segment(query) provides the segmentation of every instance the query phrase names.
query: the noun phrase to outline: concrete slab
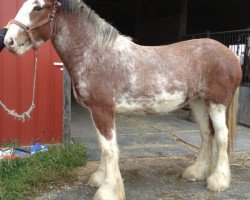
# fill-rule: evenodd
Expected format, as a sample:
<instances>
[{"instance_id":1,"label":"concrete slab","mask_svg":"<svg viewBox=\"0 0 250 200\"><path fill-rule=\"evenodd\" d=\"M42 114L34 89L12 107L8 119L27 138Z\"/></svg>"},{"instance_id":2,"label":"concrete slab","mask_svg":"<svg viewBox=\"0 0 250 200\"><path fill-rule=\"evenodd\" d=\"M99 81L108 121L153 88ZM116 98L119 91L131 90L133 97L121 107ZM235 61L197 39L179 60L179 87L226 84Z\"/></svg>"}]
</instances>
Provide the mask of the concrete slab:
<instances>
[{"instance_id":1,"label":"concrete slab","mask_svg":"<svg viewBox=\"0 0 250 200\"><path fill-rule=\"evenodd\" d=\"M116 120L118 145L120 146L121 158L150 157L155 157L185 155L189 156L195 154L192 150L186 146L180 146L172 136L167 131L171 132L176 130L183 131L188 130L195 127L184 118L182 114L178 113L175 115L129 115L118 115ZM100 158L96 135L95 129L89 112L85 109L73 103L72 112L72 122L71 129L73 140L83 142L89 151L88 160L99 160ZM180 123L183 125L176 125Z\"/></svg>"},{"instance_id":2,"label":"concrete slab","mask_svg":"<svg viewBox=\"0 0 250 200\"><path fill-rule=\"evenodd\" d=\"M118 144L119 146L121 159L126 158L137 158L135 157L141 158L145 157L168 156L182 156L186 155L187 156L195 154L189 147L177 145L176 140L171 137L170 135L162 133L158 133L154 134L152 133L150 134L133 134L125 135L127 134L122 134L118 136ZM84 137L76 137L72 138L76 141L81 141L87 148L89 153L88 160L99 160L100 158L98 146L96 141L96 137L90 136Z\"/></svg>"},{"instance_id":3,"label":"concrete slab","mask_svg":"<svg viewBox=\"0 0 250 200\"><path fill-rule=\"evenodd\" d=\"M236 138L236 142L235 144L234 151L243 151L250 152L250 129L240 126L238 128L238 134ZM183 141L197 148L199 148L201 144L201 140L200 131L196 130L195 131L179 132L173 132L174 135L179 138ZM214 149L216 149L215 146L214 144Z\"/></svg>"}]
</instances>

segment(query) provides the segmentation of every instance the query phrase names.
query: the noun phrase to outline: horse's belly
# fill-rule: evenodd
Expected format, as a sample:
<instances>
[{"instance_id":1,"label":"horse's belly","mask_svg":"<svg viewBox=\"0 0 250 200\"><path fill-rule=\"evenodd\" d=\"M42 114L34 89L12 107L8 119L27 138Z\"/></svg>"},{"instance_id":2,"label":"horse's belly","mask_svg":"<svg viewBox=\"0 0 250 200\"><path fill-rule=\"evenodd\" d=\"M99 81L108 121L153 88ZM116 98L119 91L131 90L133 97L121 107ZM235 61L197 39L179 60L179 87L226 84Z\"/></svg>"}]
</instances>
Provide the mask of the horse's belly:
<instances>
[{"instance_id":1,"label":"horse's belly","mask_svg":"<svg viewBox=\"0 0 250 200\"><path fill-rule=\"evenodd\" d=\"M124 95L118 99L117 103L116 104L116 112L120 113L133 112L154 113L167 113L177 109L183 106L186 100L186 98L183 92L176 92L172 94L164 92L164 93L157 95L152 96L151 98L147 98L141 97L133 98L128 95Z\"/></svg>"}]
</instances>

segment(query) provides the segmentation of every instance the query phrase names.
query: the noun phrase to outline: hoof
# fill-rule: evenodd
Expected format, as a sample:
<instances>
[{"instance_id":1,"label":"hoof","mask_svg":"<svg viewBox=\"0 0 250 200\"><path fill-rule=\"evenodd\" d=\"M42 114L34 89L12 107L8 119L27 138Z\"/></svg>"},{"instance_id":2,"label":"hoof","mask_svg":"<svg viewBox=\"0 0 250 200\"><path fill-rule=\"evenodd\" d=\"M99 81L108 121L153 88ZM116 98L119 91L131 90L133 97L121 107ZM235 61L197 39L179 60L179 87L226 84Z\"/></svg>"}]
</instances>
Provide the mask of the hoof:
<instances>
[{"instance_id":1,"label":"hoof","mask_svg":"<svg viewBox=\"0 0 250 200\"><path fill-rule=\"evenodd\" d=\"M186 168L182 175L182 178L192 181L197 181L204 180L208 177L209 173L209 167L206 167L208 166L201 168L203 167L196 165L198 164L193 164Z\"/></svg>"},{"instance_id":2,"label":"hoof","mask_svg":"<svg viewBox=\"0 0 250 200\"><path fill-rule=\"evenodd\" d=\"M103 184L105 177L105 172L102 170L97 170L91 177L87 184L88 185L92 187L99 187Z\"/></svg>"},{"instance_id":3,"label":"hoof","mask_svg":"<svg viewBox=\"0 0 250 200\"><path fill-rule=\"evenodd\" d=\"M117 186L113 186L106 184L104 184L99 188L94 197L93 200L126 200L125 195L123 183L119 183L121 184L117 184Z\"/></svg>"},{"instance_id":4,"label":"hoof","mask_svg":"<svg viewBox=\"0 0 250 200\"><path fill-rule=\"evenodd\" d=\"M223 191L229 187L230 183L230 174L228 175L226 175L220 172L214 172L207 180L207 189L212 190L210 191L215 191L219 192Z\"/></svg>"}]
</instances>

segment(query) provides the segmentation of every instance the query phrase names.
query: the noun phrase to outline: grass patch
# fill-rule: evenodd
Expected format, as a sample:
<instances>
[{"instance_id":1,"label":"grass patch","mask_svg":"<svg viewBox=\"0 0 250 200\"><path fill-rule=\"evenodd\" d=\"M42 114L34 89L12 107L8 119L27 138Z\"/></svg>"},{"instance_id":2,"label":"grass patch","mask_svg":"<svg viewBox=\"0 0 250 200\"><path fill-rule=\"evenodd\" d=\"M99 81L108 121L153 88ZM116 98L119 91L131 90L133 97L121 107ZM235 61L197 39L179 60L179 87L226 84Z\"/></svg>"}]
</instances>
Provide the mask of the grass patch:
<instances>
[{"instance_id":1,"label":"grass patch","mask_svg":"<svg viewBox=\"0 0 250 200\"><path fill-rule=\"evenodd\" d=\"M20 147L21 145L17 142L19 141L17 141L13 140L15 141L10 141L6 143L0 145L4 148L11 148Z\"/></svg>"},{"instance_id":2,"label":"grass patch","mask_svg":"<svg viewBox=\"0 0 250 200\"><path fill-rule=\"evenodd\" d=\"M28 158L21 159L7 160L0 161L0 199L7 200L32 199L39 194L41 190L46 190L52 184L64 183L68 183L73 181L77 179L76 174L73 169L79 166L82 166L86 164L86 155L87 155L85 147L82 144L77 143L66 146L62 145L58 145L50 146L49 151L45 152L38 153L33 155Z\"/></svg>"}]
</instances>

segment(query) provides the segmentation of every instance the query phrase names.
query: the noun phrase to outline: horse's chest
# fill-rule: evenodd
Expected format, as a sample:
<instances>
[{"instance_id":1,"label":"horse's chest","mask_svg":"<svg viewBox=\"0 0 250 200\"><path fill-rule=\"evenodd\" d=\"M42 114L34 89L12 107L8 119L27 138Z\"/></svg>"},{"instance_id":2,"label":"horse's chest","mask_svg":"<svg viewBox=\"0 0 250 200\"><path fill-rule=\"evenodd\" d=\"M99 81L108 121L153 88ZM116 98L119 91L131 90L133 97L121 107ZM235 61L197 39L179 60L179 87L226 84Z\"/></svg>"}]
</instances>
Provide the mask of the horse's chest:
<instances>
[{"instance_id":1,"label":"horse's chest","mask_svg":"<svg viewBox=\"0 0 250 200\"><path fill-rule=\"evenodd\" d=\"M172 93L174 94L164 92L164 93L159 94L155 95L152 95L152 97L137 97L135 98L129 95L124 95L117 99L116 106L116 112L120 113L129 112L134 112L155 113L167 113L177 109L181 107L185 102L185 96L183 92L178 92Z\"/></svg>"}]
</instances>

